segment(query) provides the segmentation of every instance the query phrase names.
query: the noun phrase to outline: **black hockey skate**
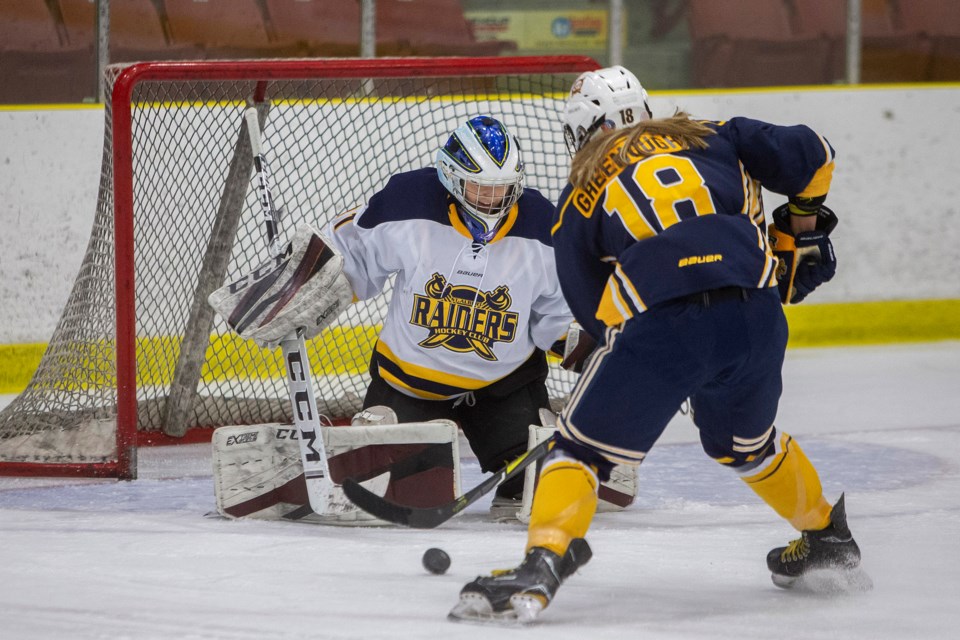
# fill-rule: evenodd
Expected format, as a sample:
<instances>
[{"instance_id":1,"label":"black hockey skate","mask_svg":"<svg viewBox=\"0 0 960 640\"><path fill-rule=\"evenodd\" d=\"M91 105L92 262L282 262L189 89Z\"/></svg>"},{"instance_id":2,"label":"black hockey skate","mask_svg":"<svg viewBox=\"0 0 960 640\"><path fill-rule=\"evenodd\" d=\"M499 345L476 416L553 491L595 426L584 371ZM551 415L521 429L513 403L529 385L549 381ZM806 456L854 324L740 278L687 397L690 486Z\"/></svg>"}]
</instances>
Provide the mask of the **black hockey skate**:
<instances>
[{"instance_id":1,"label":"black hockey skate","mask_svg":"<svg viewBox=\"0 0 960 640\"><path fill-rule=\"evenodd\" d=\"M846 522L844 498L843 494L831 510L829 526L821 530L804 530L799 538L782 547L775 548L768 553L767 562L775 585L784 589L801 588L814 591L827 591L867 590L873 586L870 580L859 568L861 555L859 548L852 536Z\"/></svg>"},{"instance_id":2,"label":"black hockey skate","mask_svg":"<svg viewBox=\"0 0 960 640\"><path fill-rule=\"evenodd\" d=\"M525 624L533 621L543 609L547 607L563 581L591 559L593 553L585 539L577 538L572 541L563 557L545 548L535 547L529 551L520 566L514 569L494 571L491 576L481 576L464 586L460 594L460 601L448 614L449 619L457 621L491 622L507 624Z\"/></svg>"}]
</instances>

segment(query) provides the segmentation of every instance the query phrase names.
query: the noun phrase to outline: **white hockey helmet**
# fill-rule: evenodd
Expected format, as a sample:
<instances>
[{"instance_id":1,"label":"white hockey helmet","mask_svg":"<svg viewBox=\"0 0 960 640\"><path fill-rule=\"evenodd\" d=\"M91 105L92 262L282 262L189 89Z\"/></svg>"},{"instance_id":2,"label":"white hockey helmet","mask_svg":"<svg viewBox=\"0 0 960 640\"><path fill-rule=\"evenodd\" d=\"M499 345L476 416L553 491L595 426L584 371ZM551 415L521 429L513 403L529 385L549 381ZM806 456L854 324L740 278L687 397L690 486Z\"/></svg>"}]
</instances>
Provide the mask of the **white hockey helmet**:
<instances>
[{"instance_id":1,"label":"white hockey helmet","mask_svg":"<svg viewBox=\"0 0 960 640\"><path fill-rule=\"evenodd\" d=\"M483 222L487 229L492 229L523 194L524 167L518 142L500 121L490 116L482 115L470 119L456 129L437 153L436 162L439 179L444 186L456 199L467 214Z\"/></svg>"},{"instance_id":2,"label":"white hockey helmet","mask_svg":"<svg viewBox=\"0 0 960 640\"><path fill-rule=\"evenodd\" d=\"M574 82L567 100L562 118L564 135L569 150L572 156L589 141L597 131L627 127L652 117L646 92L634 74L622 66L618 65L581 74Z\"/></svg>"}]
</instances>

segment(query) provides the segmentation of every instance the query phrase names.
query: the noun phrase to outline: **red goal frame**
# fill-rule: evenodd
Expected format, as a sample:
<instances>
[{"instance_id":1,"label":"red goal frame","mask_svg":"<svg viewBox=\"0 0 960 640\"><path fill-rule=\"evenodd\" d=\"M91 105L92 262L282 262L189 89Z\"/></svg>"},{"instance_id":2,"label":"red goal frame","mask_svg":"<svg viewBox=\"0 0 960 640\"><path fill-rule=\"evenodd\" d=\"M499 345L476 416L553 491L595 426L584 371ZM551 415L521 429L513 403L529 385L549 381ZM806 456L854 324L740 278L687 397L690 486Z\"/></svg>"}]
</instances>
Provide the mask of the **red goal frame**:
<instances>
[{"instance_id":1,"label":"red goal frame","mask_svg":"<svg viewBox=\"0 0 960 640\"><path fill-rule=\"evenodd\" d=\"M192 429L183 439L152 432L140 433L137 429L137 389L134 242L134 190L132 124L133 89L141 82L162 80L257 81L254 98L262 97L271 81L328 78L346 79L363 78L378 79L412 77L475 76L532 73L578 73L599 68L597 61L585 56L515 56L510 57L390 58L353 59L297 59L153 62L135 63L116 72L110 96L112 139L114 214L116 357L117 402L116 413L117 457L116 461L83 463L52 463L0 462L0 475L68 477L109 477L129 480L136 476L136 449L140 446L208 441L213 429Z\"/></svg>"}]
</instances>

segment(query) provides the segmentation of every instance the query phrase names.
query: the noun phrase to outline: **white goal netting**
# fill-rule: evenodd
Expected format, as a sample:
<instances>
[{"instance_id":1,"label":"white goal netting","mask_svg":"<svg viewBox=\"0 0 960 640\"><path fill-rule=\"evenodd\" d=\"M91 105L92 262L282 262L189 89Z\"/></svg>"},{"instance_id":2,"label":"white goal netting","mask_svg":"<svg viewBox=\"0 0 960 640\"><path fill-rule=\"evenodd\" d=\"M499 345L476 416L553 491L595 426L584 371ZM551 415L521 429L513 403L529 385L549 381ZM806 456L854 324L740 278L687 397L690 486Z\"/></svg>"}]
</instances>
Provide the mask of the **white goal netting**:
<instances>
[{"instance_id":1,"label":"white goal netting","mask_svg":"<svg viewBox=\"0 0 960 640\"><path fill-rule=\"evenodd\" d=\"M251 61L141 64L109 67L106 81L114 102L107 105L104 149L97 212L85 258L62 316L39 367L27 389L0 414L0 472L130 476L134 448L149 433L178 438L196 428L289 421L290 405L278 351L263 350L234 336L205 304L208 292L265 260L266 250L247 143L241 129L242 113L252 100L260 105L265 150L270 160L274 198L283 211L282 236L287 239L302 222L321 225L334 216L363 202L397 172L431 165L437 148L464 119L486 112L499 118L521 139L529 184L555 201L565 181L568 159L559 125L559 109L574 77L594 64L583 58L495 58L491 59ZM358 411L366 386L369 359L385 309L384 295L372 301L353 305L336 324L308 344L320 411L336 420ZM549 384L552 399L559 404L573 383L554 365Z\"/></svg>"}]
</instances>

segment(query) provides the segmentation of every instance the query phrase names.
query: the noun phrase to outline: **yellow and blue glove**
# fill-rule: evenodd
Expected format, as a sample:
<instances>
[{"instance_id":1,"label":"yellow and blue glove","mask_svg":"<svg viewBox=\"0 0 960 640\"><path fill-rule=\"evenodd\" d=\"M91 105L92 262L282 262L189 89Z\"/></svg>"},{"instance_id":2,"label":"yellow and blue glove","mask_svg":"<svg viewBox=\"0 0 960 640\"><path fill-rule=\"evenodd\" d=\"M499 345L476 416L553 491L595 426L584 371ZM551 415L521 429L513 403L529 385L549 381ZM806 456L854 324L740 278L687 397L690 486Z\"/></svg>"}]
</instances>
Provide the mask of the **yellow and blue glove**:
<instances>
[{"instance_id":1,"label":"yellow and blue glove","mask_svg":"<svg viewBox=\"0 0 960 640\"><path fill-rule=\"evenodd\" d=\"M829 236L839 221L833 211L821 205L817 214L817 222L814 230L793 234L790 225L790 207L785 203L772 212L773 221L768 227L768 239L774 254L778 261L777 276L781 301L785 304L798 304L820 285L832 279L836 272L836 258L833 246Z\"/></svg>"}]
</instances>

